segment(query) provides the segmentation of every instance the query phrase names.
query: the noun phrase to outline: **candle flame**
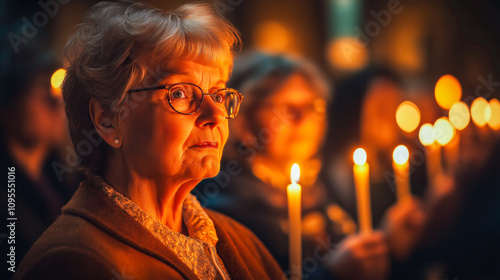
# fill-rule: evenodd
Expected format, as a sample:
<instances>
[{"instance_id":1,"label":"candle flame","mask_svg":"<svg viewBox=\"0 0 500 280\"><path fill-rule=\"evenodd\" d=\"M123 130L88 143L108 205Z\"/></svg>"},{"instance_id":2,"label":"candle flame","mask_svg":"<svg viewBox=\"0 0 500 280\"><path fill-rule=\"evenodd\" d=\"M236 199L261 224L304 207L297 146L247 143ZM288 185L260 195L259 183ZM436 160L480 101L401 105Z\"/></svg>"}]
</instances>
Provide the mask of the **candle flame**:
<instances>
[{"instance_id":1,"label":"candle flame","mask_svg":"<svg viewBox=\"0 0 500 280\"><path fill-rule=\"evenodd\" d=\"M494 130L500 130L500 102L498 99L494 98L489 101L491 112L491 116L488 122L488 125Z\"/></svg>"},{"instance_id":2,"label":"candle flame","mask_svg":"<svg viewBox=\"0 0 500 280\"><path fill-rule=\"evenodd\" d=\"M470 112L468 107L466 103L459 101L454 104L450 109L448 114L450 123L458 130L462 130L466 128L470 121Z\"/></svg>"},{"instance_id":3,"label":"candle flame","mask_svg":"<svg viewBox=\"0 0 500 280\"><path fill-rule=\"evenodd\" d=\"M420 122L421 118L420 110L414 103L409 101L405 101L399 105L396 111L396 121L399 127L404 131L408 133L413 132L418 126Z\"/></svg>"},{"instance_id":4,"label":"candle flame","mask_svg":"<svg viewBox=\"0 0 500 280\"><path fill-rule=\"evenodd\" d=\"M487 124L487 123L491 117L491 108L489 103L483 97L479 97L475 99L471 105L470 113L473 121L477 126L481 127Z\"/></svg>"},{"instance_id":5,"label":"candle flame","mask_svg":"<svg viewBox=\"0 0 500 280\"><path fill-rule=\"evenodd\" d=\"M394 150L393 155L393 159L397 164L402 165L406 163L408 161L409 157L409 152L406 146L402 145L398 145Z\"/></svg>"},{"instance_id":6,"label":"candle flame","mask_svg":"<svg viewBox=\"0 0 500 280\"><path fill-rule=\"evenodd\" d=\"M443 146L447 144L454 138L455 134L455 129L446 117L442 117L435 122L433 126L433 131L434 139L442 146Z\"/></svg>"},{"instance_id":7,"label":"candle flame","mask_svg":"<svg viewBox=\"0 0 500 280\"><path fill-rule=\"evenodd\" d=\"M419 139L423 146L429 146L434 143L435 139L434 138L433 129L433 125L429 123L427 123L422 125L419 131Z\"/></svg>"},{"instance_id":8,"label":"candle flame","mask_svg":"<svg viewBox=\"0 0 500 280\"><path fill-rule=\"evenodd\" d=\"M353 159L356 165L361 165L365 164L365 163L367 159L367 155L364 149L360 148L356 149L353 155Z\"/></svg>"},{"instance_id":9,"label":"candle flame","mask_svg":"<svg viewBox=\"0 0 500 280\"><path fill-rule=\"evenodd\" d=\"M439 106L444 109L449 110L455 102L460 101L462 94L462 88L460 82L453 76L448 74L441 77L436 84L435 89L435 98Z\"/></svg>"},{"instance_id":10,"label":"candle flame","mask_svg":"<svg viewBox=\"0 0 500 280\"><path fill-rule=\"evenodd\" d=\"M298 164L296 163L292 165L291 172L291 179L292 183L298 183L300 176L300 169Z\"/></svg>"}]
</instances>

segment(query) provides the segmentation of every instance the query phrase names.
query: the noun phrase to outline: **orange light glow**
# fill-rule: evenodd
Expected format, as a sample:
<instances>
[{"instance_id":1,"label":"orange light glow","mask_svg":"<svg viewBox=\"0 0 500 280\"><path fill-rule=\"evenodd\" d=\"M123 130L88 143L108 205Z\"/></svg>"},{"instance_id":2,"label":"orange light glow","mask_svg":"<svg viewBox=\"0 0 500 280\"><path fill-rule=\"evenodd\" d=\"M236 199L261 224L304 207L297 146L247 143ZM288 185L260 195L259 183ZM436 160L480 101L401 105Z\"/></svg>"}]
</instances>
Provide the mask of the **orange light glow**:
<instances>
[{"instance_id":1,"label":"orange light glow","mask_svg":"<svg viewBox=\"0 0 500 280\"><path fill-rule=\"evenodd\" d=\"M61 90L61 86L65 77L66 71L66 70L61 68L61 69L56 70L52 75L51 78L51 84L52 88L51 93L56 97L61 97L62 92Z\"/></svg>"},{"instance_id":2,"label":"orange light glow","mask_svg":"<svg viewBox=\"0 0 500 280\"><path fill-rule=\"evenodd\" d=\"M357 39L353 37L340 37L330 42L327 51L327 56L330 64L339 69L352 71L361 69L367 64L368 60L368 53L366 49L361 42Z\"/></svg>"},{"instance_id":3,"label":"orange light glow","mask_svg":"<svg viewBox=\"0 0 500 280\"><path fill-rule=\"evenodd\" d=\"M500 102L498 99L494 98L495 99L491 99L489 103L491 110L491 116L488 122L489 127L494 130L500 130Z\"/></svg>"},{"instance_id":4,"label":"orange light glow","mask_svg":"<svg viewBox=\"0 0 500 280\"><path fill-rule=\"evenodd\" d=\"M65 77L66 71L66 70L61 68L61 69L56 70L51 77L51 84L53 88L60 88Z\"/></svg>"},{"instance_id":5,"label":"orange light glow","mask_svg":"<svg viewBox=\"0 0 500 280\"><path fill-rule=\"evenodd\" d=\"M465 129L470 122L470 114L468 106L464 102L460 101L458 102L457 102L450 108L449 113L449 119L451 123L457 130L461 130Z\"/></svg>"},{"instance_id":6,"label":"orange light glow","mask_svg":"<svg viewBox=\"0 0 500 280\"><path fill-rule=\"evenodd\" d=\"M292 166L291 171L291 179L292 183L298 183L298 182L300 178L300 169L298 164L296 163L295 162Z\"/></svg>"},{"instance_id":7,"label":"orange light glow","mask_svg":"<svg viewBox=\"0 0 500 280\"><path fill-rule=\"evenodd\" d=\"M443 75L437 82L435 88L435 98L437 102L440 107L447 110L451 108L453 104L461 100L462 93L462 88L460 83L454 76L450 75Z\"/></svg>"},{"instance_id":8,"label":"orange light glow","mask_svg":"<svg viewBox=\"0 0 500 280\"><path fill-rule=\"evenodd\" d=\"M400 165L401 165L405 164L408 161L409 157L409 151L406 146L402 145L400 145L396 147L393 152L393 158L394 162Z\"/></svg>"},{"instance_id":9,"label":"orange light glow","mask_svg":"<svg viewBox=\"0 0 500 280\"><path fill-rule=\"evenodd\" d=\"M419 139L423 146L429 146L433 144L435 140L434 138L433 129L433 125L431 124L427 123L422 125L419 131Z\"/></svg>"},{"instance_id":10,"label":"orange light glow","mask_svg":"<svg viewBox=\"0 0 500 280\"><path fill-rule=\"evenodd\" d=\"M446 117L442 117L435 122L433 128L433 135L435 140L442 146L443 146L449 143L453 138L455 134L455 130L454 128Z\"/></svg>"},{"instance_id":11,"label":"orange light glow","mask_svg":"<svg viewBox=\"0 0 500 280\"><path fill-rule=\"evenodd\" d=\"M367 159L367 155L364 149L360 148L359 148L357 149L356 149L353 155L353 159L356 165L362 165L366 163Z\"/></svg>"},{"instance_id":12,"label":"orange light glow","mask_svg":"<svg viewBox=\"0 0 500 280\"><path fill-rule=\"evenodd\" d=\"M409 133L414 131L418 126L420 122L421 116L420 111L414 103L409 101L405 101L399 105L396 111L396 121L399 127L404 131Z\"/></svg>"},{"instance_id":13,"label":"orange light glow","mask_svg":"<svg viewBox=\"0 0 500 280\"><path fill-rule=\"evenodd\" d=\"M491 110L490 104L482 97L477 97L473 102L471 106L471 116L473 121L477 126L481 127L485 125L489 120L491 116L492 111Z\"/></svg>"},{"instance_id":14,"label":"orange light glow","mask_svg":"<svg viewBox=\"0 0 500 280\"><path fill-rule=\"evenodd\" d=\"M291 35L288 29L281 23L274 21L264 21L258 25L255 29L253 36L254 43L257 48L267 51L271 52L276 53L282 52L290 50L292 41Z\"/></svg>"}]
</instances>

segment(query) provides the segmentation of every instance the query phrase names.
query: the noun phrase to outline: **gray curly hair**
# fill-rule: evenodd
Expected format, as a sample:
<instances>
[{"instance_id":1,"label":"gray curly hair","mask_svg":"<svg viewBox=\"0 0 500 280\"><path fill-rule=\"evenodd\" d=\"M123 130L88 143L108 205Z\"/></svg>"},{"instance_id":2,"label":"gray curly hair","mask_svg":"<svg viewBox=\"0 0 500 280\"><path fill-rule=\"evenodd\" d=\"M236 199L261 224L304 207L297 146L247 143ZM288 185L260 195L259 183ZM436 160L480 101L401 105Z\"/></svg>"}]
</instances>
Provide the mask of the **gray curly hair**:
<instances>
[{"instance_id":1,"label":"gray curly hair","mask_svg":"<svg viewBox=\"0 0 500 280\"><path fill-rule=\"evenodd\" d=\"M62 87L72 142L78 150L78 144L86 140L89 134L94 128L89 112L89 100L95 97L116 121L126 106L128 96L127 91L148 79L148 67L163 62L176 59L188 59L207 65L221 67L231 70L233 56L241 41L237 29L226 20L218 15L210 4L186 4L171 12L153 8L145 4L128 1L100 2L90 9L76 32L70 39L66 47L66 57L68 61L67 73ZM81 153L81 165L98 173L102 170L108 147L105 143Z\"/></svg>"}]
</instances>

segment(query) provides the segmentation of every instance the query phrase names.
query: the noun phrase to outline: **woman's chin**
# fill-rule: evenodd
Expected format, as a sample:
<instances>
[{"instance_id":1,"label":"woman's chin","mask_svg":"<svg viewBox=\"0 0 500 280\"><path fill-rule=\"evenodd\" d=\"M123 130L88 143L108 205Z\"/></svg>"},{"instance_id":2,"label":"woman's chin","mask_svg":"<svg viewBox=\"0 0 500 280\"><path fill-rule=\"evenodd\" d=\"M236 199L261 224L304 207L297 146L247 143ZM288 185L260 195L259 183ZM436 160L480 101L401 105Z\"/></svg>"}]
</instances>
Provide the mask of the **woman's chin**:
<instances>
[{"instance_id":1,"label":"woman's chin","mask_svg":"<svg viewBox=\"0 0 500 280\"><path fill-rule=\"evenodd\" d=\"M218 157L214 156L207 156L203 158L202 158L200 163L193 168L193 174L196 178L203 179L214 177L219 173L220 169L220 160Z\"/></svg>"}]
</instances>

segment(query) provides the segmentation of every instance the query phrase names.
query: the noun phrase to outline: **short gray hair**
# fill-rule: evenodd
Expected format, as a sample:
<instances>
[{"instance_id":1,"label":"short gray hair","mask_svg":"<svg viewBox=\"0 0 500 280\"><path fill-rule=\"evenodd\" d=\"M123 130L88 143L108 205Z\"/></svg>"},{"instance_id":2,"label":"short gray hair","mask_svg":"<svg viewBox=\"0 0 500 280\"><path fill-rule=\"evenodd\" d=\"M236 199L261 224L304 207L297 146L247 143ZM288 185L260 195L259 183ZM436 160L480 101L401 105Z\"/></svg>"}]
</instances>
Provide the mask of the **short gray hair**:
<instances>
[{"instance_id":1,"label":"short gray hair","mask_svg":"<svg viewBox=\"0 0 500 280\"><path fill-rule=\"evenodd\" d=\"M216 13L210 4L186 4L171 12L153 8L145 4L128 1L102 2L95 5L89 10L76 32L70 39L66 47L66 56L69 64L63 86L63 93L72 141L75 146L81 141L86 141L88 133L94 129L89 113L89 100L94 97L117 119L127 100L127 91L147 79L148 67L155 63L177 59L190 59L206 65L231 68L234 52L240 45L241 41L238 32L233 25ZM90 153L82 158L81 165L97 172L102 171L105 156L108 146L102 142L98 147L94 147Z\"/></svg>"}]
</instances>

